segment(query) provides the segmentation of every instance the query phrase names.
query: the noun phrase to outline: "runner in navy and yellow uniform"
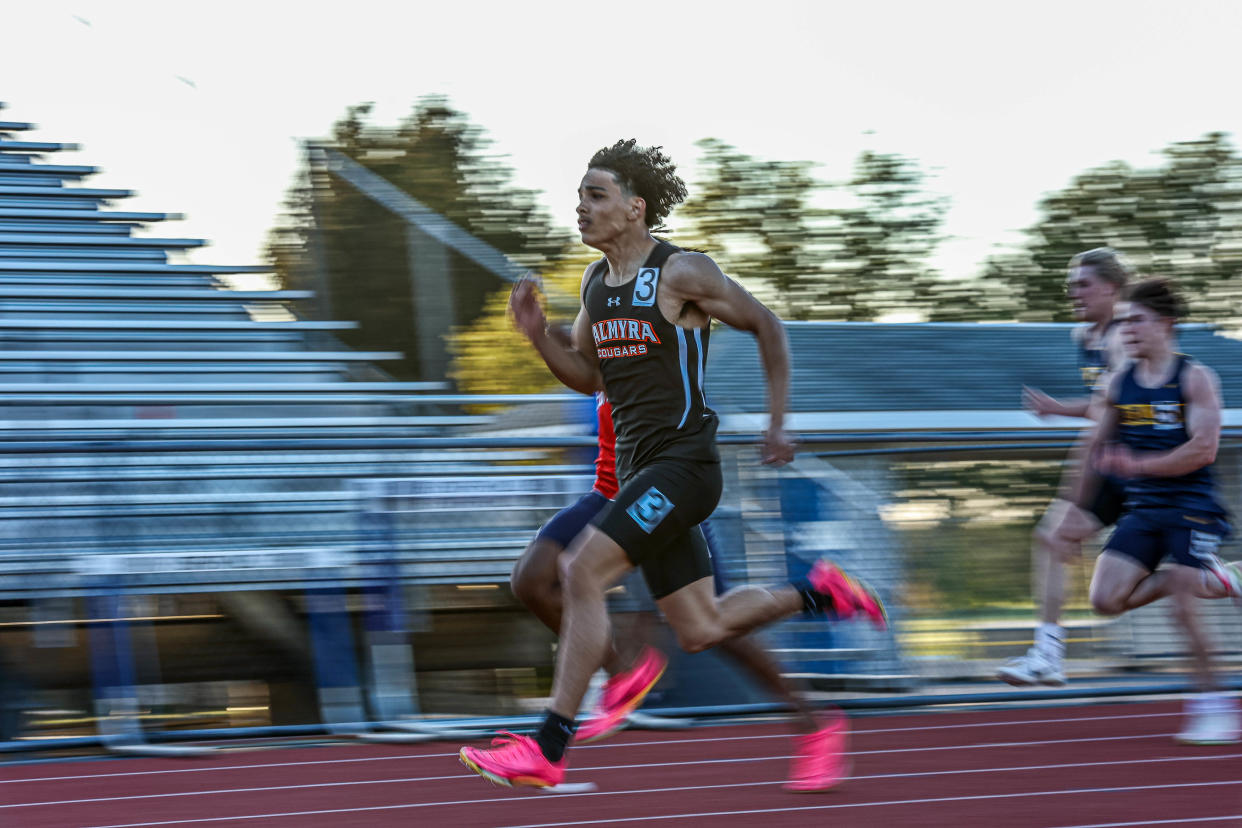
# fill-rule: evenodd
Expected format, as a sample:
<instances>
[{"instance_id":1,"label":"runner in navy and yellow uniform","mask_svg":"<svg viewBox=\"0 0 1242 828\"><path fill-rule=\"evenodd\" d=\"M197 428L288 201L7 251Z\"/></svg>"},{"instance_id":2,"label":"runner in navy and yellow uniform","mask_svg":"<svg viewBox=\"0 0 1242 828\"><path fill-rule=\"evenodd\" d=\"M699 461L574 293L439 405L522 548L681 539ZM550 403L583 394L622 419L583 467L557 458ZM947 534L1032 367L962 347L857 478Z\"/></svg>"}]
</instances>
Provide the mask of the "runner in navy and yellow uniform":
<instances>
[{"instance_id":1,"label":"runner in navy and yellow uniform","mask_svg":"<svg viewBox=\"0 0 1242 828\"><path fill-rule=\"evenodd\" d=\"M841 618L863 615L878 625L886 623L878 597L827 560L819 561L805 580L771 587L742 586L717 597L699 525L714 510L723 486L715 440L717 416L705 403L703 389L710 320L715 319L755 335L768 386L770 424L763 441L763 462L780 465L793 459L793 442L783 429L789 382L789 352L780 320L722 272L708 256L680 250L650 234L686 195L685 186L659 148L642 148L630 139L601 150L592 158L579 189L578 222L582 240L606 255L584 271L579 312L568 349L547 335L546 322L531 281L522 282L510 297L514 320L563 383L586 394L602 387L613 407L619 486L617 496L573 542L562 568L563 621L551 704L535 737L509 736L491 749L462 748L462 762L497 783L548 786L562 780L566 765L564 755L589 678L606 657L609 633L604 591L637 565L640 569L682 648L698 652L800 611L811 610ZM807 755L807 773L787 786L795 790L822 790L840 778L840 722L833 722L799 746Z\"/></svg>"},{"instance_id":2,"label":"runner in navy and yellow uniform","mask_svg":"<svg viewBox=\"0 0 1242 828\"><path fill-rule=\"evenodd\" d=\"M1065 563L1080 558L1083 542L1120 518L1124 497L1122 481L1108 477L1092 488L1094 495L1090 502L1076 503L1068 499L1068 488L1076 471L1071 463L1063 477L1062 486L1033 533L1032 552L1035 581L1033 590L1039 605L1039 620L1033 645L1024 655L1008 660L997 670L997 677L1016 686L1040 684L1058 686L1064 685L1065 630L1059 623L1065 595ZM1110 375L1126 361L1112 314L1132 273L1118 253L1110 248L1097 248L1075 255L1070 261L1065 285L1075 318L1085 324L1072 329L1085 396L1060 401L1035 388L1023 387L1024 407L1038 416L1087 417L1092 396L1102 393Z\"/></svg>"},{"instance_id":3,"label":"runner in navy and yellow uniform","mask_svg":"<svg viewBox=\"0 0 1242 828\"><path fill-rule=\"evenodd\" d=\"M1133 363L1113 377L1101 402L1097 425L1085 441L1088 454L1098 471L1125 479L1126 508L1097 563L1091 586L1091 602L1098 613L1114 616L1169 595L1174 600L1175 616L1187 634L1200 693L1189 701L1187 721L1177 739L1194 744L1232 743L1239 739L1240 719L1236 700L1220 691L1211 663L1210 648L1196 611L1195 598L1238 598L1242 585L1237 564L1224 564L1216 553L1229 528L1226 512L1217 499L1211 468L1218 448L1221 423L1221 404L1218 380L1211 369L1176 351L1174 324L1184 313L1184 304L1166 280L1154 279L1135 284L1128 293L1129 307L1118 314L1122 342ZM1090 484L1084 480L1076 489L1083 493Z\"/></svg>"}]
</instances>

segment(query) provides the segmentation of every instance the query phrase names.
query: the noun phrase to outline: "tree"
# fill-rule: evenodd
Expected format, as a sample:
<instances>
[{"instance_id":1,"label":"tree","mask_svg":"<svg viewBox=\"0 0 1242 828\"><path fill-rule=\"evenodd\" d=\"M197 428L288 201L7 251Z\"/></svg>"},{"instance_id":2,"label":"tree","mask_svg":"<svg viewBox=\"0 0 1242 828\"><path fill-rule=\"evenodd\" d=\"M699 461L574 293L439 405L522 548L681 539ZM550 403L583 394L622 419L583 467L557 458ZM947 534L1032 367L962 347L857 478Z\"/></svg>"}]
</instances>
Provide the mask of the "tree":
<instances>
[{"instance_id":1,"label":"tree","mask_svg":"<svg viewBox=\"0 0 1242 828\"><path fill-rule=\"evenodd\" d=\"M507 286L490 294L481 313L471 324L456 329L450 344L453 356L452 373L458 387L463 393L493 394L502 393L530 393L564 390L526 338L515 329L507 313L509 290ZM599 257L589 251L562 260L541 274L542 295L545 313L549 319L568 328L579 310L579 289L584 268Z\"/></svg>"},{"instance_id":2,"label":"tree","mask_svg":"<svg viewBox=\"0 0 1242 828\"><path fill-rule=\"evenodd\" d=\"M926 313L934 298L937 275L927 262L941 238L940 230L947 201L924 193L925 175L914 161L899 155L863 151L855 163L854 175L844 187L854 204L830 211L833 221L825 237L831 251L830 280L825 281L823 299L828 307L837 308L846 320L873 320L892 313L916 311Z\"/></svg>"},{"instance_id":3,"label":"tree","mask_svg":"<svg viewBox=\"0 0 1242 828\"><path fill-rule=\"evenodd\" d=\"M852 179L832 187L814 179L812 163L801 161L769 161L756 159L720 141L708 138L697 145L703 149L702 174L681 214L690 219L692 239L710 248L727 272L749 285L787 319L871 320L893 312L921 310L936 276L926 262L939 240L938 232L946 204L923 193L924 176L915 163L901 156L864 152L857 161ZM820 205L833 196L842 196L849 206L832 208Z\"/></svg>"},{"instance_id":4,"label":"tree","mask_svg":"<svg viewBox=\"0 0 1242 828\"><path fill-rule=\"evenodd\" d=\"M812 317L814 309L805 299L823 276L823 254L816 249L817 219L823 214L811 206L811 200L823 186L812 178L810 162L767 161L756 159L717 139L705 139L696 143L702 150L701 173L693 188L694 194L679 211L679 216L689 220L692 243L707 248L726 272L758 291L784 318L803 319Z\"/></svg>"},{"instance_id":5,"label":"tree","mask_svg":"<svg viewBox=\"0 0 1242 828\"><path fill-rule=\"evenodd\" d=\"M568 235L555 226L532 192L514 186L510 167L487 151L490 144L483 130L437 95L420 99L410 116L396 128L368 126L369 103L351 107L333 129L333 147L524 266L539 267L559 256L569 242ZM311 245L317 244L325 268L334 317L360 321L361 329L340 337L354 347L402 350L406 358L393 372L405 377L418 377L418 346L413 327L415 316L406 245L406 223L337 177L318 173L304 176L288 200L290 220L275 232L268 251L280 282L287 287L319 287L312 275ZM482 310L485 299L500 283L496 276L461 255L450 254L454 307L442 309L460 325L468 325Z\"/></svg>"},{"instance_id":6,"label":"tree","mask_svg":"<svg viewBox=\"0 0 1242 828\"><path fill-rule=\"evenodd\" d=\"M1104 244L1121 250L1144 274L1173 276L1190 296L1193 315L1202 320L1237 319L1242 312L1242 282L1237 278L1242 266L1242 160L1222 133L1210 133L1199 139L1175 143L1163 150L1164 164L1154 169L1136 169L1122 162L1112 162L1079 174L1069 186L1044 198L1040 204L1041 220L1028 231L1029 242L1024 254L999 257L989 262L992 278L1007 282L1022 298L1021 318L1069 320L1069 310L1064 299L1065 268L1072 255Z\"/></svg>"}]
</instances>

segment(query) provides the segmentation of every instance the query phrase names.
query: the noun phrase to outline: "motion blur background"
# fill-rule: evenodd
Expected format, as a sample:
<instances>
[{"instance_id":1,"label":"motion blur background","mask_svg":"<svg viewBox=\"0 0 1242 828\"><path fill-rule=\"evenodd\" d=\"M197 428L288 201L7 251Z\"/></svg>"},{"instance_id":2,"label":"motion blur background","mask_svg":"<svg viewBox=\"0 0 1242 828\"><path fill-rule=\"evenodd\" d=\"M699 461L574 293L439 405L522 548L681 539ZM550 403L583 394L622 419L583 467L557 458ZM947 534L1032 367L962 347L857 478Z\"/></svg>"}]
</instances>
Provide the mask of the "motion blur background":
<instances>
[{"instance_id":1,"label":"motion blur background","mask_svg":"<svg viewBox=\"0 0 1242 828\"><path fill-rule=\"evenodd\" d=\"M827 553L878 585L894 613L890 633L792 620L766 634L786 665L826 700L998 691L992 669L1031 641L1030 529L1054 492L1065 451L1081 422L1030 417L1019 406L1022 383L1065 397L1081 394L1063 286L1069 256L1100 244L1120 248L1144 274L1175 276L1192 302L1181 345L1222 375L1226 430L1217 467L1227 505L1238 504L1242 376L1242 169L1226 54L1242 11L1220 4L1117 4L1042 7L1037 19L979 4L773 4L764 18L731 4L681 4L633 21L542 3L538 25L501 3L466 12L354 4L347 19L286 4L183 6L61 3L7 11L0 139L0 548L0 730L10 747L130 742L163 734L369 727L394 719L511 716L539 709L548 692L555 642L508 592L508 569L541 522L591 487L592 404L558 386L503 314L510 283L528 268L541 274L551 317L570 319L589 252L571 232L574 189L591 152L624 136L667 147L688 181L690 197L669 222L673 242L702 249L786 320L795 364L791 425L804 443L797 463L779 472L759 467L753 442L764 423L763 380L750 337L722 328L713 335L707 396L721 414L727 490L712 524L733 582L786 578ZM1084 600L1094 548L1074 571L1069 613L1072 692L1135 692L1179 683L1182 646L1158 604L1119 619L1093 618ZM739 707L764 699L710 655L678 658L650 704L658 709ZM1240 614L1221 601L1203 606L1222 657L1237 670Z\"/></svg>"}]
</instances>

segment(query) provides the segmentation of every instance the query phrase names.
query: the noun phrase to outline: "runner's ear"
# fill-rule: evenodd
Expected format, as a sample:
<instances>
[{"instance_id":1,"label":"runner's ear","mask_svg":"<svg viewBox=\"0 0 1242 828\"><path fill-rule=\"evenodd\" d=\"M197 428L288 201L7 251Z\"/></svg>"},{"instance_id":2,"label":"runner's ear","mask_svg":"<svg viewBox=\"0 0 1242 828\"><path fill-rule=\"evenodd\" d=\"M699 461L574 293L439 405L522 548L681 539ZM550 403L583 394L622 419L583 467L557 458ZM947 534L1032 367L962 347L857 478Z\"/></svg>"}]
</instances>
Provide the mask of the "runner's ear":
<instances>
[{"instance_id":1,"label":"runner's ear","mask_svg":"<svg viewBox=\"0 0 1242 828\"><path fill-rule=\"evenodd\" d=\"M630 198L631 208L631 218L639 220L644 220L646 211L646 201L640 196L634 196Z\"/></svg>"}]
</instances>

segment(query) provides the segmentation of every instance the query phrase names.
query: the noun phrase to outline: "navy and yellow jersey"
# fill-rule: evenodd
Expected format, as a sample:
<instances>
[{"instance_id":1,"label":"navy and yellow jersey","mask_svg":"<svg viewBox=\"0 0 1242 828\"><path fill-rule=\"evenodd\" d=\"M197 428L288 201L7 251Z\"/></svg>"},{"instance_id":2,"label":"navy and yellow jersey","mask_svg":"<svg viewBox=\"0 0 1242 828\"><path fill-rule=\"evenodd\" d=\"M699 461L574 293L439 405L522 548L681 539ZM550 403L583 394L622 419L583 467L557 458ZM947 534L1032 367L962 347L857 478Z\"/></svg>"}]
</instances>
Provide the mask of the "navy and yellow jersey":
<instances>
[{"instance_id":1,"label":"navy and yellow jersey","mask_svg":"<svg viewBox=\"0 0 1242 828\"><path fill-rule=\"evenodd\" d=\"M1114 329L1114 322L1110 321L1099 337L1089 342L1089 328L1083 330L1078 342L1078 365L1083 384L1088 393L1103 391L1102 380L1112 367L1109 345L1110 335Z\"/></svg>"},{"instance_id":2,"label":"navy and yellow jersey","mask_svg":"<svg viewBox=\"0 0 1242 828\"><path fill-rule=\"evenodd\" d=\"M676 458L716 463L720 459L714 442L719 418L706 406L703 386L710 328L682 328L665 319L656 300L662 268L669 256L680 249L660 240L633 280L615 287L606 284L607 260L602 260L592 267L583 290L583 305L589 321L607 398L611 401L616 440L617 475L622 484L645 465L657 459Z\"/></svg>"},{"instance_id":3,"label":"navy and yellow jersey","mask_svg":"<svg viewBox=\"0 0 1242 828\"><path fill-rule=\"evenodd\" d=\"M1158 388L1147 388L1136 382L1136 364L1131 364L1120 379L1112 405L1117 411L1117 439L1135 452L1168 452L1190 440L1185 421L1186 404L1183 386L1187 368L1192 362L1191 358L1179 353L1172 377ZM1139 477L1126 480L1127 508L1170 508L1214 515L1224 515L1225 511L1216 500L1211 464L1177 477Z\"/></svg>"}]
</instances>

